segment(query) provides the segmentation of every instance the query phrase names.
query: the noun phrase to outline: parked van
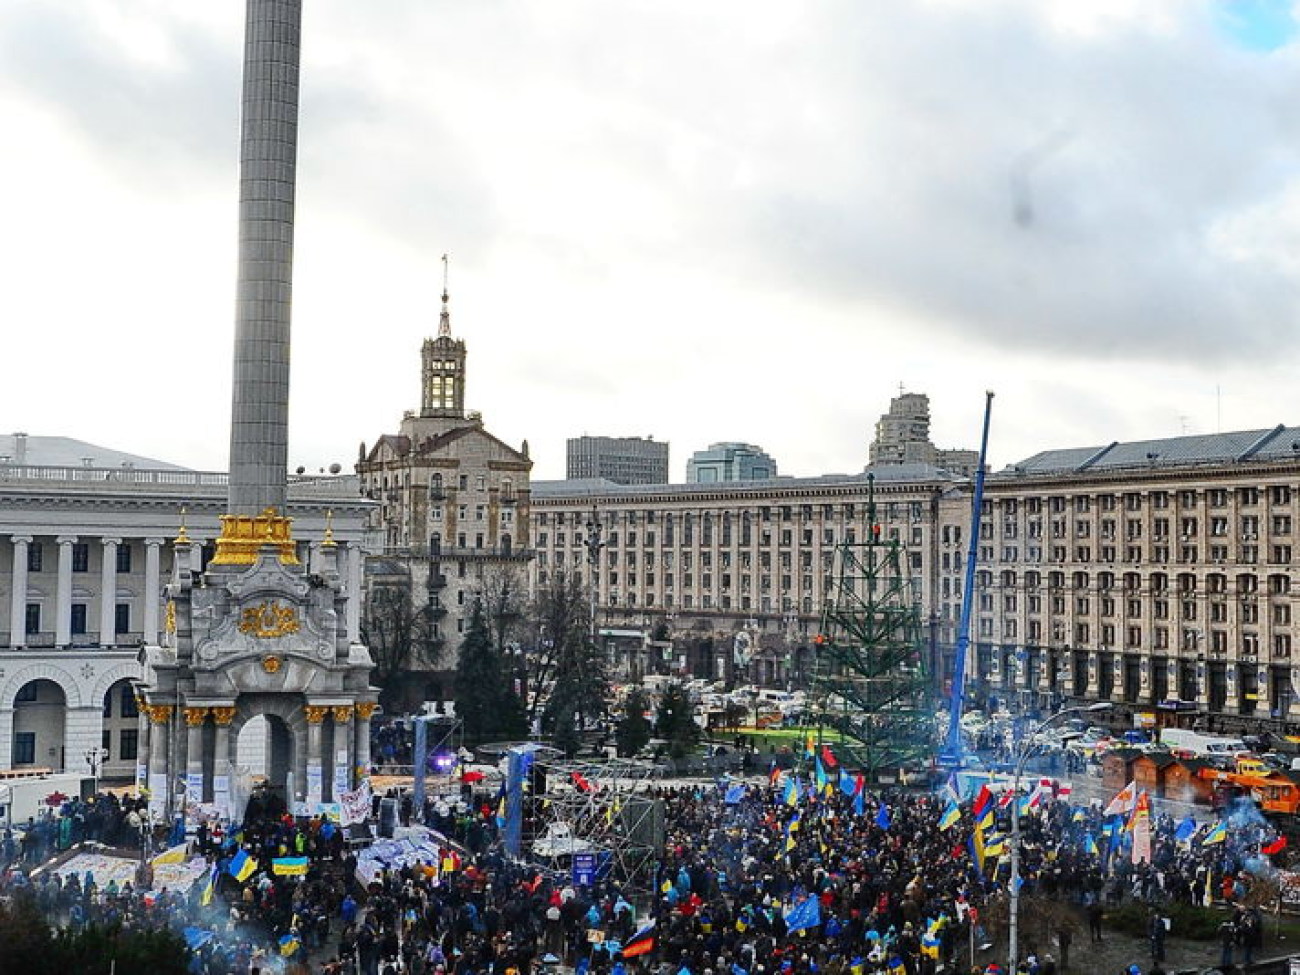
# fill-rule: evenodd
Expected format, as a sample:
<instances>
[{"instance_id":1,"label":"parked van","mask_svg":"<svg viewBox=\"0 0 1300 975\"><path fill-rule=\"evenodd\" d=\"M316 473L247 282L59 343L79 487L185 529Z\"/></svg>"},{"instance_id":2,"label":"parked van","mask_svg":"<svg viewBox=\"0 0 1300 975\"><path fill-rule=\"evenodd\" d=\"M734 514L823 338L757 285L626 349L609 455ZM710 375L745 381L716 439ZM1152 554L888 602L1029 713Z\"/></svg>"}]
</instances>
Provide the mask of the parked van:
<instances>
[{"instance_id":1,"label":"parked van","mask_svg":"<svg viewBox=\"0 0 1300 975\"><path fill-rule=\"evenodd\" d=\"M1187 729L1166 728L1161 731L1160 743L1169 749L1187 752L1200 756L1214 756L1233 757L1239 755L1250 756L1250 749L1239 739L1207 735Z\"/></svg>"}]
</instances>

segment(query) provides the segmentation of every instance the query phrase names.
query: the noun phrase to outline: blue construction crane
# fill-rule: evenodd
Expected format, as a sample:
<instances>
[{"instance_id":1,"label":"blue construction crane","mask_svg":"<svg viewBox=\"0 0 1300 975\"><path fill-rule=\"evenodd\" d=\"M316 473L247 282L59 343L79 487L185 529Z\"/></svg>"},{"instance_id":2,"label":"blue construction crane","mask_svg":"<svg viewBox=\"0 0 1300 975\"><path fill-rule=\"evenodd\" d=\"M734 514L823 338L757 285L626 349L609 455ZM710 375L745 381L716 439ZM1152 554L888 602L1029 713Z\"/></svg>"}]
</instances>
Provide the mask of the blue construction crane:
<instances>
[{"instance_id":1,"label":"blue construction crane","mask_svg":"<svg viewBox=\"0 0 1300 975\"><path fill-rule=\"evenodd\" d=\"M966 665L970 642L971 607L974 601L974 586L979 547L980 526L993 392L987 390L981 442L972 500L968 551L966 563L961 609L954 653L954 663L950 694L949 721L945 742L939 754L939 765L949 768L961 767L963 750L960 721L963 711Z\"/></svg>"}]
</instances>

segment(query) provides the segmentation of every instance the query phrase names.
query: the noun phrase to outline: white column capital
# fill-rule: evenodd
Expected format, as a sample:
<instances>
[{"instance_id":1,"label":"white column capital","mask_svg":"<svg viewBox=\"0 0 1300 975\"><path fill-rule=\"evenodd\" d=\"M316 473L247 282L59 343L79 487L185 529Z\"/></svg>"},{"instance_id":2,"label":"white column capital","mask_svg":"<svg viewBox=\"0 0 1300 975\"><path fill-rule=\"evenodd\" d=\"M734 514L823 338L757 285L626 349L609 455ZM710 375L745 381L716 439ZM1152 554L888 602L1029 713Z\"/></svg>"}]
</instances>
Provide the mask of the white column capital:
<instances>
[{"instance_id":1,"label":"white column capital","mask_svg":"<svg viewBox=\"0 0 1300 975\"><path fill-rule=\"evenodd\" d=\"M23 545L29 545L33 542L34 537L30 535L12 535L10 541L14 546Z\"/></svg>"},{"instance_id":2,"label":"white column capital","mask_svg":"<svg viewBox=\"0 0 1300 975\"><path fill-rule=\"evenodd\" d=\"M54 541L61 546L70 546L79 541L79 537L75 535L58 535Z\"/></svg>"},{"instance_id":3,"label":"white column capital","mask_svg":"<svg viewBox=\"0 0 1300 975\"><path fill-rule=\"evenodd\" d=\"M118 546L122 544L122 538L118 537L106 537L101 539L101 543L103 547L107 548L111 546L114 547Z\"/></svg>"},{"instance_id":4,"label":"white column capital","mask_svg":"<svg viewBox=\"0 0 1300 975\"><path fill-rule=\"evenodd\" d=\"M165 539L158 537L147 537L144 539L144 543L147 547L154 548L159 548L165 544Z\"/></svg>"}]
</instances>

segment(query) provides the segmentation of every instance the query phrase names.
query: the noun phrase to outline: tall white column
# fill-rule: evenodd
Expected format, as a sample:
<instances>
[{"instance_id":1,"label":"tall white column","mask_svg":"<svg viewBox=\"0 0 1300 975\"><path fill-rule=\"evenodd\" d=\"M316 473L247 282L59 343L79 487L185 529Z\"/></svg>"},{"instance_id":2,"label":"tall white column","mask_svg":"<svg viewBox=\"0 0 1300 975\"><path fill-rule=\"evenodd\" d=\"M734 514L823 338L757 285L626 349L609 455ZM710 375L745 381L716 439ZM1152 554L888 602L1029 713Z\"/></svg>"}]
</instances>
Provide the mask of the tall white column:
<instances>
[{"instance_id":1,"label":"tall white column","mask_svg":"<svg viewBox=\"0 0 1300 975\"><path fill-rule=\"evenodd\" d=\"M161 584L160 549L164 541L158 538L145 538L145 566L143 624L143 642L147 645L157 645L159 641Z\"/></svg>"},{"instance_id":2,"label":"tall white column","mask_svg":"<svg viewBox=\"0 0 1300 975\"><path fill-rule=\"evenodd\" d=\"M55 641L57 647L68 647L71 642L71 630L72 556L73 544L77 542L77 536L62 535L55 538L59 547L57 577Z\"/></svg>"},{"instance_id":3,"label":"tall white column","mask_svg":"<svg viewBox=\"0 0 1300 975\"><path fill-rule=\"evenodd\" d=\"M115 625L117 553L121 538L102 538L100 599L99 642L101 647L111 647L116 645L117 639Z\"/></svg>"},{"instance_id":4,"label":"tall white column","mask_svg":"<svg viewBox=\"0 0 1300 975\"><path fill-rule=\"evenodd\" d=\"M10 646L18 650L26 645L26 604L28 585L28 549L33 537L16 535L11 538L13 550L13 566L11 576ZM0 762L8 762L7 755L0 754Z\"/></svg>"},{"instance_id":5,"label":"tall white column","mask_svg":"<svg viewBox=\"0 0 1300 975\"><path fill-rule=\"evenodd\" d=\"M346 618L348 639L350 643L360 643L361 596L363 561L363 552L357 544L348 544L345 550L348 556L347 567L347 593L348 597Z\"/></svg>"}]
</instances>

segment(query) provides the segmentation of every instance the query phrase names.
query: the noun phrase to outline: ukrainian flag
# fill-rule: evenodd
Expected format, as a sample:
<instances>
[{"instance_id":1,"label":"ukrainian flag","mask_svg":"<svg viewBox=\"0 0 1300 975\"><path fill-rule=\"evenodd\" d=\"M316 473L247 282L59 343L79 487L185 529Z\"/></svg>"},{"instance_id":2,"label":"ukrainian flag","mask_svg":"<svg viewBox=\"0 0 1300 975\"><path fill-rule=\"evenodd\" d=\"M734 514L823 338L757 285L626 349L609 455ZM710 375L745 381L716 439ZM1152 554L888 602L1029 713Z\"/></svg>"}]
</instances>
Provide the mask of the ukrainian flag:
<instances>
[{"instance_id":1,"label":"ukrainian flag","mask_svg":"<svg viewBox=\"0 0 1300 975\"><path fill-rule=\"evenodd\" d=\"M218 867L215 863L209 873L206 882L201 894L201 906L208 906L211 902L214 896L218 873Z\"/></svg>"},{"instance_id":2,"label":"ukrainian flag","mask_svg":"<svg viewBox=\"0 0 1300 975\"><path fill-rule=\"evenodd\" d=\"M283 857L272 859L272 869L274 874L280 876L301 876L306 874L309 862L308 857Z\"/></svg>"},{"instance_id":3,"label":"ukrainian flag","mask_svg":"<svg viewBox=\"0 0 1300 975\"><path fill-rule=\"evenodd\" d=\"M795 777L791 776L786 783L783 800L785 804L792 807L798 804L800 789Z\"/></svg>"},{"instance_id":4,"label":"ukrainian flag","mask_svg":"<svg viewBox=\"0 0 1300 975\"><path fill-rule=\"evenodd\" d=\"M1226 838L1226 823L1221 820L1213 826L1202 841L1203 845L1215 844L1224 842Z\"/></svg>"},{"instance_id":5,"label":"ukrainian flag","mask_svg":"<svg viewBox=\"0 0 1300 975\"><path fill-rule=\"evenodd\" d=\"M956 803L950 800L946 808L939 821L938 827L941 831L945 831L958 823L961 817L960 811Z\"/></svg>"},{"instance_id":6,"label":"ukrainian flag","mask_svg":"<svg viewBox=\"0 0 1300 975\"><path fill-rule=\"evenodd\" d=\"M279 947L281 956L286 957L291 956L300 949L301 943L298 937L295 933L291 932L279 938Z\"/></svg>"},{"instance_id":7,"label":"ukrainian flag","mask_svg":"<svg viewBox=\"0 0 1300 975\"><path fill-rule=\"evenodd\" d=\"M984 858L1003 856L1005 852L1006 846L1006 842L1005 837L998 835L985 840L984 851Z\"/></svg>"},{"instance_id":8,"label":"ukrainian flag","mask_svg":"<svg viewBox=\"0 0 1300 975\"><path fill-rule=\"evenodd\" d=\"M1096 842L1091 833L1086 833L1084 837L1084 849L1087 854L1097 856L1099 851Z\"/></svg>"},{"instance_id":9,"label":"ukrainian flag","mask_svg":"<svg viewBox=\"0 0 1300 975\"><path fill-rule=\"evenodd\" d=\"M257 863L246 851L241 848L231 860L227 868L229 873L239 882L243 882L257 870Z\"/></svg>"}]
</instances>

